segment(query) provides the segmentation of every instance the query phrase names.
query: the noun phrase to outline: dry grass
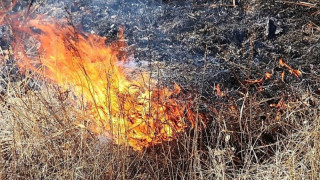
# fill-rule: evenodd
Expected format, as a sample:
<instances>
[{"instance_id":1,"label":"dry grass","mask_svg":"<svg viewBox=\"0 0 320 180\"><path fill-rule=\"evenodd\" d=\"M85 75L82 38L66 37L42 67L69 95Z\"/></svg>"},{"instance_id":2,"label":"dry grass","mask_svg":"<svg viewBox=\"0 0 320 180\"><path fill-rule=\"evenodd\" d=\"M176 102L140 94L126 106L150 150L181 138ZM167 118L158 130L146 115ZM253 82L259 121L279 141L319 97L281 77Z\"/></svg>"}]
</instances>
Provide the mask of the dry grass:
<instances>
[{"instance_id":1,"label":"dry grass","mask_svg":"<svg viewBox=\"0 0 320 180\"><path fill-rule=\"evenodd\" d=\"M320 140L319 97L306 91L301 94L297 94L286 97L287 108L281 110L281 120L276 120L280 110L270 107L270 102L278 102L281 97L266 99L259 97L259 92L248 92L235 99L229 96L217 98L211 105L202 100L196 100L200 106L194 108L211 115L206 128L202 130L188 130L177 140L149 148L141 152L137 152L128 147L114 145L105 137L93 135L90 131L75 126L74 121L79 120L85 120L81 107L77 107L71 92L61 92L58 87L44 82L36 82L42 86L37 89L27 87L32 81L24 76L19 82L7 82L6 88L1 97L1 129L0 140L1 144L0 169L1 179L235 179L316 179L320 177Z\"/></svg>"}]
</instances>

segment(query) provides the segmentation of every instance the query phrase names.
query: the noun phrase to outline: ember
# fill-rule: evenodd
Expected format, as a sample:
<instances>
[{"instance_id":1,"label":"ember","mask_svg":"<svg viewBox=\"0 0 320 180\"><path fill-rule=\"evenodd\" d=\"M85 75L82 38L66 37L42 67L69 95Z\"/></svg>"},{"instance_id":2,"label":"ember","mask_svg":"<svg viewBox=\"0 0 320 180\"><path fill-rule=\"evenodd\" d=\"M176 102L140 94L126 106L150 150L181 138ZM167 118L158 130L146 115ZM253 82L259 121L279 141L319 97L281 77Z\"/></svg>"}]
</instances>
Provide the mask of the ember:
<instances>
[{"instance_id":1,"label":"ember","mask_svg":"<svg viewBox=\"0 0 320 180\"><path fill-rule=\"evenodd\" d=\"M225 96L224 92L220 90L220 84L217 84L216 87L217 94L220 98L221 97Z\"/></svg>"},{"instance_id":2,"label":"ember","mask_svg":"<svg viewBox=\"0 0 320 180\"><path fill-rule=\"evenodd\" d=\"M279 65L282 67L284 67L288 69L290 73L297 77L298 78L302 75L301 71L300 71L296 69L294 69L290 66L284 62L282 58L280 58L279 61Z\"/></svg>"},{"instance_id":3,"label":"ember","mask_svg":"<svg viewBox=\"0 0 320 180\"><path fill-rule=\"evenodd\" d=\"M261 93L262 89L261 84L265 81L263 80L267 80L272 78L272 73L266 72L264 77L261 78L257 80L245 80L245 82L252 84L256 84L258 85L258 89Z\"/></svg>"}]
</instances>

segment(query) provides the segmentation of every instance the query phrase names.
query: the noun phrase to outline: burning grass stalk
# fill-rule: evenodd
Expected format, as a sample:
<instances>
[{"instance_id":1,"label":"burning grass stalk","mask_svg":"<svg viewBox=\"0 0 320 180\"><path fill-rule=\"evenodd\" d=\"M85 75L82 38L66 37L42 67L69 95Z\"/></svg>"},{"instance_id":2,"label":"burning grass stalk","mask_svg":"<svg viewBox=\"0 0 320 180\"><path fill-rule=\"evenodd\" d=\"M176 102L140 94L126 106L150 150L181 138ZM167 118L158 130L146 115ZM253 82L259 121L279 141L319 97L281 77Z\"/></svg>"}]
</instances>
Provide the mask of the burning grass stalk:
<instances>
[{"instance_id":1,"label":"burning grass stalk","mask_svg":"<svg viewBox=\"0 0 320 180\"><path fill-rule=\"evenodd\" d=\"M129 78L127 68L119 66L119 61L128 56L124 56L122 50L125 46L123 38L123 32L120 28L119 36L119 40L113 43L109 46L105 46L105 38L90 34L80 33L76 33L73 26L68 25L65 21L59 23L53 19L46 19L45 17L38 15L34 18L28 17L19 22L19 17L24 14L18 13L7 19L10 24L15 35L15 39L13 42L13 50L19 66L20 72L25 73L31 71L44 77L44 81L49 81L60 86L63 91L71 90L73 94L84 102L88 110L90 125L89 129L98 134L103 134L109 137L117 144L122 144L129 145L135 149L140 150L146 147L166 141L170 141L176 138L181 131L188 126L184 119L184 114L187 113L187 119L192 125L194 124L193 115L189 108L190 102L182 103L176 98L180 93L180 88L177 84L173 89L155 87L156 81L143 72L141 77L138 76ZM25 50L25 37L39 45L38 51L39 57L32 56L32 54ZM85 127L82 123L78 123L79 126Z\"/></svg>"}]
</instances>

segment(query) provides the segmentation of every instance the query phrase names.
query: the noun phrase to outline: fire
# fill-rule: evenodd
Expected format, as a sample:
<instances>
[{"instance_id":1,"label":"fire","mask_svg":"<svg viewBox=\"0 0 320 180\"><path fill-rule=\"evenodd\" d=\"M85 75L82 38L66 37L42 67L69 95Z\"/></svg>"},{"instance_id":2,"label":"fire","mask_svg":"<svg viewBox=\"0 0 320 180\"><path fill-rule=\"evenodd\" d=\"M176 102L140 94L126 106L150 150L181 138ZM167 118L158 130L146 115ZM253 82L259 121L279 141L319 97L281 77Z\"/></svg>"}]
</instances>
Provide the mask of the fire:
<instances>
[{"instance_id":1,"label":"fire","mask_svg":"<svg viewBox=\"0 0 320 180\"><path fill-rule=\"evenodd\" d=\"M287 108L287 104L285 103L284 98L281 98L277 104L271 104L270 107L272 107L277 108L277 112L276 115L275 120L280 121L281 119L282 113L281 111L286 109Z\"/></svg>"},{"instance_id":2,"label":"fire","mask_svg":"<svg viewBox=\"0 0 320 180\"><path fill-rule=\"evenodd\" d=\"M272 73L266 72L265 75L265 79L267 80L272 78Z\"/></svg>"},{"instance_id":3,"label":"fire","mask_svg":"<svg viewBox=\"0 0 320 180\"><path fill-rule=\"evenodd\" d=\"M244 80L248 83L253 83L251 84L258 83L259 84L263 82L263 78L259 78L261 79L256 80L258 79L254 80Z\"/></svg>"},{"instance_id":4,"label":"fire","mask_svg":"<svg viewBox=\"0 0 320 180\"><path fill-rule=\"evenodd\" d=\"M286 71L282 71L281 76L281 81L284 82L285 72Z\"/></svg>"},{"instance_id":5,"label":"fire","mask_svg":"<svg viewBox=\"0 0 320 180\"><path fill-rule=\"evenodd\" d=\"M122 50L125 46L121 29L118 36L119 40L109 45L105 45L106 38L91 34L83 33L76 33L73 27L68 25L66 21L57 22L56 20L47 18L39 15L34 18L26 18L22 21L18 18L21 14L15 14L3 22L9 22L14 34L15 40L12 45L15 57L22 72L31 70L36 73L41 74L47 80L58 85L64 90L71 90L78 99L83 99L90 115L90 125L89 129L98 134L103 134L112 139L117 144L128 145L137 150L166 141L170 141L174 139L190 124L193 128L195 116L190 109L191 103L179 100L178 97L183 95L179 86L175 84L174 89L160 88L155 81L145 72L138 75L128 74L128 69L121 66L121 58L125 57ZM33 40L38 48L38 57L36 58L27 53L25 39ZM78 123L81 128L85 126L82 124Z\"/></svg>"},{"instance_id":6,"label":"fire","mask_svg":"<svg viewBox=\"0 0 320 180\"><path fill-rule=\"evenodd\" d=\"M297 77L298 78L302 75L301 71L297 70L299 69L294 69L290 66L284 62L282 58L280 58L279 61L279 65L282 67L284 67L288 69L290 73Z\"/></svg>"},{"instance_id":7,"label":"fire","mask_svg":"<svg viewBox=\"0 0 320 180\"><path fill-rule=\"evenodd\" d=\"M244 80L248 83L250 83L255 84L255 83L259 84L263 82L265 80L271 79L272 77L272 73L266 72L264 76L264 77L261 78L257 80Z\"/></svg>"},{"instance_id":8,"label":"fire","mask_svg":"<svg viewBox=\"0 0 320 180\"><path fill-rule=\"evenodd\" d=\"M223 91L220 90L220 84L217 84L216 87L217 94L219 97L223 97L225 95Z\"/></svg>"},{"instance_id":9,"label":"fire","mask_svg":"<svg viewBox=\"0 0 320 180\"><path fill-rule=\"evenodd\" d=\"M261 85L264 81L265 80L271 79L272 77L272 73L266 72L264 76L262 78L254 80L245 80L245 82L252 84L256 84L258 85L258 89L261 93L263 90L261 86Z\"/></svg>"}]
</instances>

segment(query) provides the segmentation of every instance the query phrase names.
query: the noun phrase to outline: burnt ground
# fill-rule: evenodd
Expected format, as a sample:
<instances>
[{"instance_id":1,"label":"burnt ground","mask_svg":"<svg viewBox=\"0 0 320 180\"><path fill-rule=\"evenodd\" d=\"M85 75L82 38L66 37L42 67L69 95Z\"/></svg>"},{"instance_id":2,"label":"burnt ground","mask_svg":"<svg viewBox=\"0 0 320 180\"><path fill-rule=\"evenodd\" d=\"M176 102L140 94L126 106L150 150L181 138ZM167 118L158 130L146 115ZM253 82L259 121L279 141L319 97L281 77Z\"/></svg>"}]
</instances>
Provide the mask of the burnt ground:
<instances>
[{"instance_id":1,"label":"burnt ground","mask_svg":"<svg viewBox=\"0 0 320 180\"><path fill-rule=\"evenodd\" d=\"M76 27L88 33L92 33L107 37L110 42L116 39L117 33L120 27L124 27L126 39L129 46L129 52L133 55L136 62L161 61L171 66L177 66L175 74L181 74L185 77L176 78L180 81L194 79L199 83L197 75L191 73L203 71L203 67L207 67L204 73L209 74L204 77L209 82L220 83L229 88L237 88L238 84L234 82L236 77L232 71L237 72L238 79L257 79L267 71L277 73L281 72L277 62L281 56L288 64L294 68L301 70L303 75L300 80L288 76L288 82L295 82L301 85L315 84L310 82L318 76L319 48L319 27L320 21L319 14L312 14L319 10L319 5L314 8L277 1L236 1L236 6L232 7L232 1L169 1L154 0L150 1L140 0L127 1L121 0L113 0L103 1L99 0L85 1L78 0L72 1L63 0L57 1L47 0L45 1L32 1L35 8L36 13L45 14L57 18L71 18ZM13 12L26 8L31 4L26 1L22 1L13 8ZM2 36L6 36L7 29L2 26ZM172 77L172 73L165 73L164 77ZM310 75L315 78L305 78ZM200 87L197 83L194 87ZM317 90L318 86L312 89Z\"/></svg>"},{"instance_id":2,"label":"burnt ground","mask_svg":"<svg viewBox=\"0 0 320 180\"><path fill-rule=\"evenodd\" d=\"M320 93L320 14L314 13L320 10L320 6L316 0L308 2L316 6L310 7L299 4L271 0L235 1L237 6L232 6L232 0L209 1L173 0L90 0L78 0L72 1L60 0L33 1L35 12L59 18L66 17L72 19L73 24L88 33L92 33L107 37L110 42L116 39L119 27L125 27L125 36L129 46L128 51L137 63L145 68L152 67L161 71L161 78L166 84L170 84L174 81L181 85L185 92L197 94L200 110L209 114L207 126L210 130L204 132L198 143L200 149L206 146L216 147L218 142L226 137L231 137L230 142L233 146L234 158L230 164L241 167L244 163L244 153L250 147L245 147L254 139L257 146L267 146L262 150L257 150L257 162L263 162L273 155L272 145L281 137L293 132L296 126L290 122L281 123L275 122L277 110L269 106L278 103L282 97L287 102L302 100L305 92L313 94L318 98ZM278 61L282 57L290 66L301 71L303 75L298 78L291 74L284 68L279 66ZM267 80L260 85L246 82L246 80L260 79L266 72L273 73L271 80ZM217 97L215 87L218 83L228 95L224 97ZM28 6L28 2L19 2L12 11L18 11ZM246 121L239 123L237 118L240 113ZM219 134L223 131L232 133L222 133L221 137L214 138L210 136ZM280 75L285 70L285 79L282 83ZM223 142L222 146L227 147L229 142ZM315 102L311 102L315 108L319 105ZM1 33L5 36L6 31L4 27ZM241 112L231 108L242 109ZM235 115L228 117L234 111ZM228 125L221 125L227 121ZM258 101L257 105L251 102ZM210 109L211 105L216 111Z\"/></svg>"},{"instance_id":3,"label":"burnt ground","mask_svg":"<svg viewBox=\"0 0 320 180\"><path fill-rule=\"evenodd\" d=\"M236 89L241 86L235 82L234 71L239 79L257 79L267 71L274 72L276 78L282 69L278 68L278 58L282 58L291 66L302 71L304 76L299 80L288 75L287 81L297 83L301 86L311 85L316 86L313 82L319 74L319 26L320 22L319 14L311 15L320 8L312 8L300 5L285 3L278 1L236 1L236 6L232 7L232 1L169 1L151 0L153 1L137 0L130 1L118 0L99 1L101 0L83 1L79 0L73 1L53 1L47 0L37 9L37 13L46 14L57 18L66 17L72 17L73 23L80 27L86 32L93 33L108 37L110 42L116 38L119 27L125 27L125 34L130 50L136 62L161 61L176 68L173 73L183 77L172 78L183 84L189 82L192 78L196 83L200 77L192 73L202 71L206 65L205 78L208 82L204 87L209 87L210 82L220 83L229 89ZM172 77L172 73L165 73L163 77ZM306 78L310 75L315 78ZM194 87L200 87L197 83ZM318 86L311 89L316 90Z\"/></svg>"}]
</instances>

